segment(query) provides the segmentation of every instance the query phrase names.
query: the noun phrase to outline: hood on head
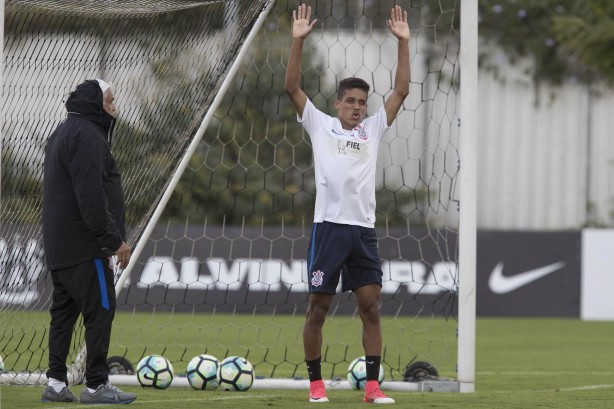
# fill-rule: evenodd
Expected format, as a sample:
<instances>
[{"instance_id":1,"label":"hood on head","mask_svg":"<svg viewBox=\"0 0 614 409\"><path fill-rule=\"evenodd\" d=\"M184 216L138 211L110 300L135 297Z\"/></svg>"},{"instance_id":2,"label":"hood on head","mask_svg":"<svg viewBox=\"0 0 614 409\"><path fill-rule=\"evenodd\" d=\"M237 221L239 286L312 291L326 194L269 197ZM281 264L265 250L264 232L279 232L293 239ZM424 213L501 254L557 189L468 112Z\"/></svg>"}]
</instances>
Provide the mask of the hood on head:
<instances>
[{"instance_id":1,"label":"hood on head","mask_svg":"<svg viewBox=\"0 0 614 409\"><path fill-rule=\"evenodd\" d=\"M97 80L87 80L77 86L75 90L70 93L65 105L68 113L77 113L84 117L97 123L107 129L111 127L115 119L103 109L103 92Z\"/></svg>"}]
</instances>

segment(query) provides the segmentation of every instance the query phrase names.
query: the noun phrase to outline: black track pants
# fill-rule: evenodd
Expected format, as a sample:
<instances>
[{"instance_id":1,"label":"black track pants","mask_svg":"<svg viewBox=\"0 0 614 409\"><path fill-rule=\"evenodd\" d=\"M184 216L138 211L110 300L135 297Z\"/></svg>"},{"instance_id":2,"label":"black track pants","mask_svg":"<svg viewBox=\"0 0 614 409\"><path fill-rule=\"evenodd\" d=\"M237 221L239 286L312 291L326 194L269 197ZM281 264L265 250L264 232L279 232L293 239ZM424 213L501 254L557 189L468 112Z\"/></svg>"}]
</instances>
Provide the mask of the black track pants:
<instances>
[{"instance_id":1,"label":"black track pants","mask_svg":"<svg viewBox=\"0 0 614 409\"><path fill-rule=\"evenodd\" d=\"M86 385L91 388L95 388L99 385L104 383L108 380L109 369L106 361L110 342L111 330L116 308L116 301L113 272L109 266L107 259L97 259L63 269L50 271L53 284L52 304L50 309L51 319L49 337L49 369L46 376L67 382L67 370L66 361L70 350L73 331L75 324L81 312L85 328L85 341L87 350L86 371ZM76 342L77 348L73 353L77 354L80 350L81 342Z\"/></svg>"}]
</instances>

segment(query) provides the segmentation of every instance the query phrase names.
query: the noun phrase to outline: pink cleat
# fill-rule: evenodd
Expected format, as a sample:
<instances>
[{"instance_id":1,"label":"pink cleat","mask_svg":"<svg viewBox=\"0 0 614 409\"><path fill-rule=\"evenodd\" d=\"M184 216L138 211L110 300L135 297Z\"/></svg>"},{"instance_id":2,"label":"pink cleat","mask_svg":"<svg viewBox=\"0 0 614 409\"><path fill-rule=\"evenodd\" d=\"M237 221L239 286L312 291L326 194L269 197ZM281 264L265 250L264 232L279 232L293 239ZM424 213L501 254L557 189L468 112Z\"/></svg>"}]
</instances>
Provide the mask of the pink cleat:
<instances>
[{"instance_id":1,"label":"pink cleat","mask_svg":"<svg viewBox=\"0 0 614 409\"><path fill-rule=\"evenodd\" d=\"M309 402L318 403L325 403L329 401L326 395L325 386L323 380L319 380L310 382L310 391Z\"/></svg>"},{"instance_id":2,"label":"pink cleat","mask_svg":"<svg viewBox=\"0 0 614 409\"><path fill-rule=\"evenodd\" d=\"M394 404L395 401L387 396L380 390L378 381L376 379L372 381L368 381L365 387L365 392L363 401L364 403L381 404Z\"/></svg>"}]
</instances>

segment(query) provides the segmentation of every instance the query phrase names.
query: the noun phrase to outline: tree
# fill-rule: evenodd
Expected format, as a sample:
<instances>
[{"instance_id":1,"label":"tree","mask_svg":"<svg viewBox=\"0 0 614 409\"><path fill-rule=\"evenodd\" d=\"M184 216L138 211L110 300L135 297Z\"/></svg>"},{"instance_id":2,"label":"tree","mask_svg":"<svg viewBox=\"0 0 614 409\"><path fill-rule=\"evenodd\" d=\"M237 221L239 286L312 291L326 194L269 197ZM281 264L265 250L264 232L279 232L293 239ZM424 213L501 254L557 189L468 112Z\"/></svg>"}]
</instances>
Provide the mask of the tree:
<instances>
[{"instance_id":1,"label":"tree","mask_svg":"<svg viewBox=\"0 0 614 409\"><path fill-rule=\"evenodd\" d=\"M257 225L261 223L278 223L282 218L285 223L300 224L311 211L314 192L310 147L294 121L288 121L296 115L283 90L285 71L285 53L290 47L290 19L275 19L277 15L288 16L284 2L279 2L247 54L241 67L218 109L189 165L165 210L164 216L181 219L188 217L192 223L202 222ZM303 85L309 90L319 87L318 76L305 76Z\"/></svg>"},{"instance_id":2,"label":"tree","mask_svg":"<svg viewBox=\"0 0 614 409\"><path fill-rule=\"evenodd\" d=\"M589 0L574 3L573 12L565 15L555 16L552 27L556 39L578 59L579 64L585 66L588 80L597 79L603 79L614 86L614 3L607 0Z\"/></svg>"},{"instance_id":3,"label":"tree","mask_svg":"<svg viewBox=\"0 0 614 409\"><path fill-rule=\"evenodd\" d=\"M529 73L536 83L546 83L558 85L569 79L580 82L590 83L598 79L603 79L612 84L614 80L614 25L612 19L614 12L614 3L608 0L578 0L563 2L559 0L544 0L537 2L525 0L514 1L488 0L479 0L480 36L483 41L500 46L514 64L519 58L529 57L535 62Z\"/></svg>"}]
</instances>

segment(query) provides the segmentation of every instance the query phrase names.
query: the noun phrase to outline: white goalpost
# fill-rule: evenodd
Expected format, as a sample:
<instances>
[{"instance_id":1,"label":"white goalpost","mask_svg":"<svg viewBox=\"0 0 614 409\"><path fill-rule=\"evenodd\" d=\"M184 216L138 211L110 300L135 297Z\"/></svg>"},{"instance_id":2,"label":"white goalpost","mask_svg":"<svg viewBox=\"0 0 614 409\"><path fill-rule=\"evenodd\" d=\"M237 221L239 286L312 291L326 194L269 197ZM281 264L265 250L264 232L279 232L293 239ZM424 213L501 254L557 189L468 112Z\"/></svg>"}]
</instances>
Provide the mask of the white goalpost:
<instances>
[{"instance_id":1,"label":"white goalpost","mask_svg":"<svg viewBox=\"0 0 614 409\"><path fill-rule=\"evenodd\" d=\"M475 386L476 303L476 246L477 188L476 184L477 160L477 135L478 129L477 108L478 60L477 56L478 38L478 9L477 0L466 0L462 2L460 22L461 28L460 63L462 71L460 78L460 116L461 120L460 133L460 147L459 156L461 161L460 180L459 260L459 323L458 346L458 379L460 392L474 392Z\"/></svg>"},{"instance_id":2,"label":"white goalpost","mask_svg":"<svg viewBox=\"0 0 614 409\"><path fill-rule=\"evenodd\" d=\"M51 284L44 260L40 227L43 147L47 136L64 115L62 97L83 79L105 77L114 83L121 114L113 143L126 191L129 244L133 247L132 264L116 276L117 309L109 356L113 384L139 385L133 367L146 355L159 354L171 361L176 373L171 387L190 387L185 374L187 363L198 354L245 357L254 365L257 377L252 388L308 389L302 349L302 328L307 301L306 253L312 221L315 186L310 145L282 88L291 39L290 19L297 2L286 0L178 1L158 0L80 2L76 0L6 0L2 85L2 199L0 213L0 354L5 364L0 384L40 384L45 382ZM319 21L304 48L302 87L317 107L331 112L338 81L349 76L359 76L371 84L368 115L377 110L391 90L396 58L396 40L385 25L391 8L397 3L410 14L412 79L410 94L391 128L381 141L377 169L377 232L384 275L381 307L384 342L381 361L385 374L382 390L473 392L475 387L475 291L477 79L477 0L427 0L418 5L409 0L343 2L316 0L310 2ZM352 293L336 294L324 328L322 373L329 388L350 389L346 379L348 364L363 353L358 337L360 321ZM82 325L76 326L70 354L71 384L83 382L85 353Z\"/></svg>"}]
</instances>

